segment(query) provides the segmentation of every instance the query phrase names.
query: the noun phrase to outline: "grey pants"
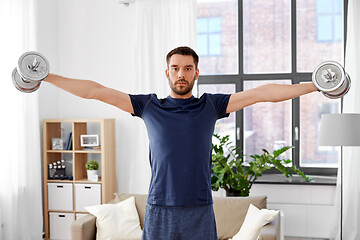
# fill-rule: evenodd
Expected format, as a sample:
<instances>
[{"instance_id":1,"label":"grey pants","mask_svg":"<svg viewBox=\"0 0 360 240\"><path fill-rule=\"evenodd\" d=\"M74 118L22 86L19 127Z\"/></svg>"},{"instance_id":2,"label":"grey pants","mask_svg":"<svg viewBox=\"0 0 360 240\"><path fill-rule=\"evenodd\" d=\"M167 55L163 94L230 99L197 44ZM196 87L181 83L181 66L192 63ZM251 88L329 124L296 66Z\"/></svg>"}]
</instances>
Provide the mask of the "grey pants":
<instances>
[{"instance_id":1,"label":"grey pants","mask_svg":"<svg viewBox=\"0 0 360 240\"><path fill-rule=\"evenodd\" d=\"M146 209L142 240L218 240L214 213L212 204L208 205L203 205L191 207L180 207L160 206L147 204Z\"/></svg>"}]
</instances>

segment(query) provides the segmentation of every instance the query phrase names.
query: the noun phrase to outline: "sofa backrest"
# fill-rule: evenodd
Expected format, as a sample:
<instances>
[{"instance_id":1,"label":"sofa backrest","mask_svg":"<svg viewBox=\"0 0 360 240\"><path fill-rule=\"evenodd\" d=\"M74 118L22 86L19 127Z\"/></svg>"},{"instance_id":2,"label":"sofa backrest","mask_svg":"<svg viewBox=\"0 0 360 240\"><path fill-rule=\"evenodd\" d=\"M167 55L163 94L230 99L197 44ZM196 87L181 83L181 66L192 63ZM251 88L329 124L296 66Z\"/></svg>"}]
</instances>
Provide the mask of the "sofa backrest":
<instances>
[{"instance_id":1,"label":"sofa backrest","mask_svg":"<svg viewBox=\"0 0 360 240\"><path fill-rule=\"evenodd\" d=\"M213 197L214 203L214 208L215 216L217 227L218 239L225 239L233 237L239 230L243 222L247 212L249 205L252 204L260 209L266 208L266 196L253 196L249 197ZM136 197L135 198L135 202L136 206L139 216L141 227L143 229L145 211L147 196L146 194L128 194L122 193L120 194L116 194L116 198L111 202L116 203L122 201L132 196Z\"/></svg>"},{"instance_id":2,"label":"sofa backrest","mask_svg":"<svg viewBox=\"0 0 360 240\"><path fill-rule=\"evenodd\" d=\"M240 229L243 223L248 209L251 203L255 206L260 209L266 208L267 202L267 196L252 196L250 197L213 197L215 217L216 221L218 238L221 239L225 239L232 238Z\"/></svg>"}]
</instances>

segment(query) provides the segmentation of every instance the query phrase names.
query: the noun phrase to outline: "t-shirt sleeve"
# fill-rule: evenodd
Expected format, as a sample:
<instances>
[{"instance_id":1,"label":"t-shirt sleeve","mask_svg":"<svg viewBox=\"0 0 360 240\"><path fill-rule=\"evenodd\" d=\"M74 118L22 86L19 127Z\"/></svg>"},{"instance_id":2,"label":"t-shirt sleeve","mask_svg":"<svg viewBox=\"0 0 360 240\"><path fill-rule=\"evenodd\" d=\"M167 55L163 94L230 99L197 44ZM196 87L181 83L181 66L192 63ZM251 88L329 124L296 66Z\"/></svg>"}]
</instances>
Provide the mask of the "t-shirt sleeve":
<instances>
[{"instance_id":1,"label":"t-shirt sleeve","mask_svg":"<svg viewBox=\"0 0 360 240\"><path fill-rule=\"evenodd\" d=\"M151 94L143 95L144 94L139 94L133 95L135 94L129 94L133 108L134 112L134 114L131 113L132 116L134 116L142 118L142 115L148 103L150 102L151 98Z\"/></svg>"},{"instance_id":2,"label":"t-shirt sleeve","mask_svg":"<svg viewBox=\"0 0 360 240\"><path fill-rule=\"evenodd\" d=\"M224 118L229 116L229 113L226 113L226 111L231 94L208 94L211 101L214 107L218 117L218 119Z\"/></svg>"}]
</instances>

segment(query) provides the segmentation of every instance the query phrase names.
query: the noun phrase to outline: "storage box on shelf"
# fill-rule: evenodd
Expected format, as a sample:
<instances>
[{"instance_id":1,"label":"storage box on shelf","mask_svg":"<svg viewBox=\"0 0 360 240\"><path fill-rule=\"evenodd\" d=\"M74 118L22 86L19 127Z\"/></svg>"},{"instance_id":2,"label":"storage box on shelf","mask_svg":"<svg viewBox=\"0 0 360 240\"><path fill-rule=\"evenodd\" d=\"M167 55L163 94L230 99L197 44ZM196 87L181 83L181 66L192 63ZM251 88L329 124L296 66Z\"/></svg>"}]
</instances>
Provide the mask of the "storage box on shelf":
<instances>
[{"instance_id":1,"label":"storage box on shelf","mask_svg":"<svg viewBox=\"0 0 360 240\"><path fill-rule=\"evenodd\" d=\"M115 119L47 119L43 121L43 132L44 200L44 212L45 234L45 239L70 239L70 225L73 220L86 214L84 207L109 202L113 197L113 195L116 191L116 169L115 146ZM88 182L85 165L87 161L93 159L97 160L100 166L98 182ZM81 146L80 135L94 135L98 135L101 147L94 149L85 149ZM53 167L60 165L65 166L65 179L61 174L57 174L54 180L54 175L49 173L49 169L54 172ZM62 139L64 144L63 149L52 150L53 138Z\"/></svg>"}]
</instances>

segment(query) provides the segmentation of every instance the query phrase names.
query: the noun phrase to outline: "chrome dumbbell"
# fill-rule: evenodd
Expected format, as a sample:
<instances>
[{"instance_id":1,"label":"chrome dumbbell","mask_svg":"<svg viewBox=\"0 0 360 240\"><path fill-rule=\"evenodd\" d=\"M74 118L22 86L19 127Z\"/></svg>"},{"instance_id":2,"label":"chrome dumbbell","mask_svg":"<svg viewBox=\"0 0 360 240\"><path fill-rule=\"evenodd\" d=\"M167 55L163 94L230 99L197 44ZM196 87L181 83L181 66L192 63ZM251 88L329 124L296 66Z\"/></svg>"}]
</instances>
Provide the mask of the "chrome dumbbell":
<instances>
[{"instance_id":1,"label":"chrome dumbbell","mask_svg":"<svg viewBox=\"0 0 360 240\"><path fill-rule=\"evenodd\" d=\"M13 70L12 75L12 79L13 83L18 90L22 92L29 93L36 91L40 87L41 81L45 79L48 75L50 70L50 65L46 58L41 54L37 52L27 52L20 56L18 62L18 66Z\"/></svg>"},{"instance_id":2,"label":"chrome dumbbell","mask_svg":"<svg viewBox=\"0 0 360 240\"><path fill-rule=\"evenodd\" d=\"M351 86L351 81L349 75L345 71L343 67L339 63L332 61L327 61L320 64L314 71L312 75L312 80L314 84L323 95L329 98L334 99L343 97L349 90Z\"/></svg>"}]
</instances>

